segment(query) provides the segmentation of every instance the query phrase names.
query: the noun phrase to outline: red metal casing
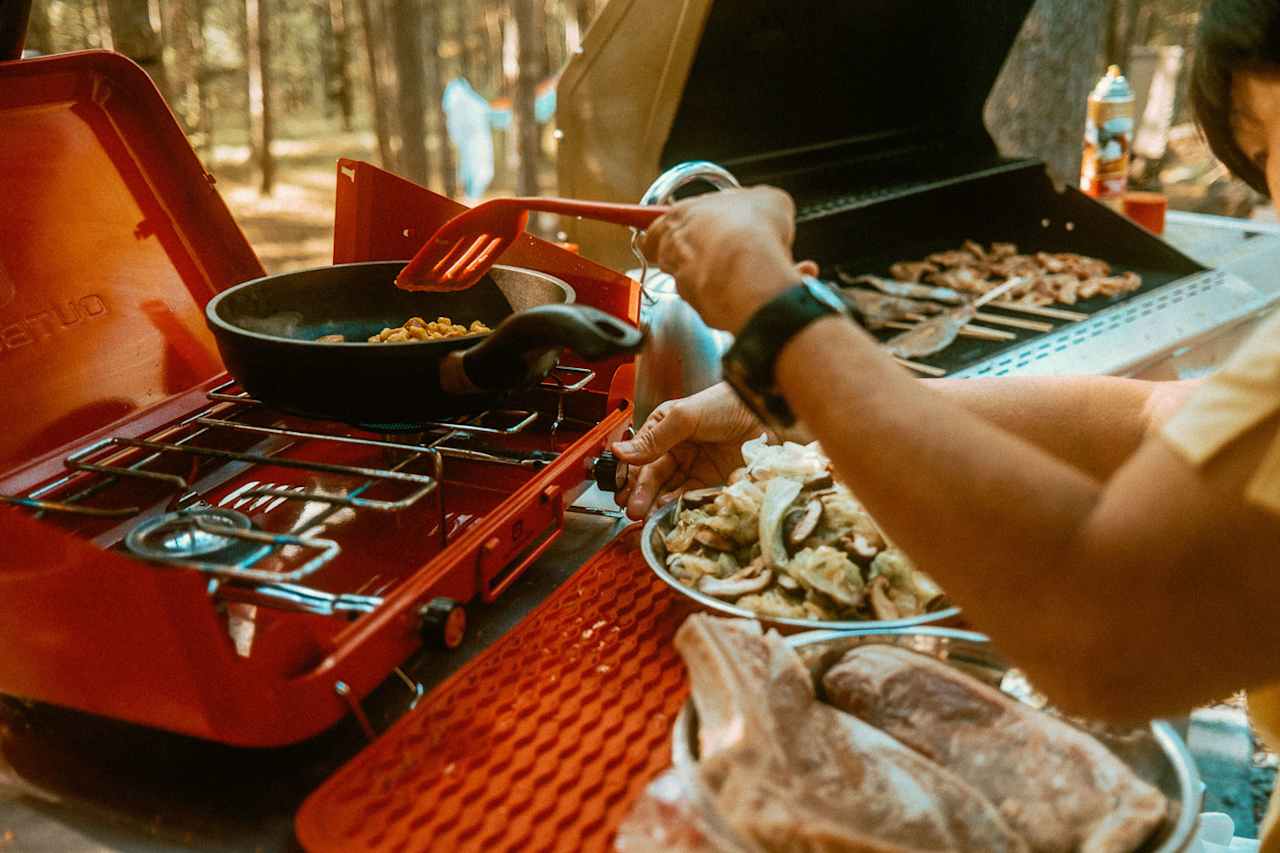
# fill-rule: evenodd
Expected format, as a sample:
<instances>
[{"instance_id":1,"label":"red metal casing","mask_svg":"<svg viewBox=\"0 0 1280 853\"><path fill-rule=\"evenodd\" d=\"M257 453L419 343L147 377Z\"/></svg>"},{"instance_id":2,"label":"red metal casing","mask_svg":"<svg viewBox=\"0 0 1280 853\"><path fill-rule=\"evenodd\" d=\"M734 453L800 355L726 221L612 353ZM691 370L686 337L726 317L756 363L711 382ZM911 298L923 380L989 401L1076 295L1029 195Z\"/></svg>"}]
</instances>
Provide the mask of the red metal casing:
<instances>
[{"instance_id":1,"label":"red metal casing","mask_svg":"<svg viewBox=\"0 0 1280 853\"><path fill-rule=\"evenodd\" d=\"M435 545L440 530L403 519L346 525L344 562L335 565L334 590L383 564L400 560L378 610L354 620L282 612L260 616L253 652L238 651L228 635L226 614L208 594L208 578L192 571L159 568L91 542L104 528L0 504L0 692L240 745L275 746L312 736L339 719L421 644L417 608L435 596L492 601L556 537L565 507L584 486L590 460L629 423L630 370L601 369L583 404L597 424L562 436L558 460L537 472L490 471L475 463L451 464L442 487L452 535L446 548ZM16 495L64 474L63 457L104 435L136 437L166 428L211 405L205 394L226 379L203 319L203 306L215 292L262 273L261 266L152 82L136 65L115 53L91 52L0 64L0 171L6 176L0 213L0 413L0 494ZM364 164L344 162L340 167L337 258L350 261L412 254L397 244L407 228L424 228L451 215L455 203ZM577 288L581 300L635 319L638 295L630 280L529 237L503 259L562 275ZM251 476L282 483L289 470L265 465L233 479L224 490ZM374 213L371 198L394 187ZM349 688L346 699L334 691L340 680Z\"/></svg>"}]
</instances>

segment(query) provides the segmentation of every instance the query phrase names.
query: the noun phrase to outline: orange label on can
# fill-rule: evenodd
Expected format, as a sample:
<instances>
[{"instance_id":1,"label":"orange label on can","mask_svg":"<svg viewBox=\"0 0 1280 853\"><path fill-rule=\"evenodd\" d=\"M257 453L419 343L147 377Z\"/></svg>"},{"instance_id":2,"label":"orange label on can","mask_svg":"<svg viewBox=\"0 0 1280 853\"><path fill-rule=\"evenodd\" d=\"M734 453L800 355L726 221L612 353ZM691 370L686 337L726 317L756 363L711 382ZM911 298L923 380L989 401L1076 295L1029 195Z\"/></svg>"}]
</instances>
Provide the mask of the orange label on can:
<instances>
[{"instance_id":1,"label":"orange label on can","mask_svg":"<svg viewBox=\"0 0 1280 853\"><path fill-rule=\"evenodd\" d=\"M1133 99L1114 101L1090 97L1081 170L1081 189L1089 195L1104 199L1118 198L1126 191L1133 129Z\"/></svg>"}]
</instances>

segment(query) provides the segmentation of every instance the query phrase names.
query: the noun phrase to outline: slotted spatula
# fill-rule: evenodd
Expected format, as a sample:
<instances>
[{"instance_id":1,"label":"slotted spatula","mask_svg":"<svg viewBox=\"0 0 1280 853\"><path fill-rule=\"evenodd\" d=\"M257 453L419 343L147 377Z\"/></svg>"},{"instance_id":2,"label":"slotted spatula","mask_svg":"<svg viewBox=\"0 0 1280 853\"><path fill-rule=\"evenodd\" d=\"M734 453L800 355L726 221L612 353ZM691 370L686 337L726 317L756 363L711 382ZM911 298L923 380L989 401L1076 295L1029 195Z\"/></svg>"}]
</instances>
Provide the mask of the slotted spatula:
<instances>
[{"instance_id":1,"label":"slotted spatula","mask_svg":"<svg viewBox=\"0 0 1280 853\"><path fill-rule=\"evenodd\" d=\"M404 290L440 292L464 290L477 283L525 229L529 211L552 212L643 229L671 209L666 206L647 206L583 201L555 198L527 197L494 199L470 208L447 222L429 239L396 278L396 285Z\"/></svg>"}]
</instances>

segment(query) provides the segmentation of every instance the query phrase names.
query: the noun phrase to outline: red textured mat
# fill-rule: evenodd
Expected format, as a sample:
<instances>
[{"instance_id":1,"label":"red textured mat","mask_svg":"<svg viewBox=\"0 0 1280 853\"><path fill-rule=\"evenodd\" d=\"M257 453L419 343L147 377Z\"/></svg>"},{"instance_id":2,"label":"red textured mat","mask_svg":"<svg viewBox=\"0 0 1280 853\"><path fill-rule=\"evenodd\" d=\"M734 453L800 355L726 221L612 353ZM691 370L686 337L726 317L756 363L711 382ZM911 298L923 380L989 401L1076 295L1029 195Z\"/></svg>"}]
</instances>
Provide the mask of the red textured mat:
<instances>
[{"instance_id":1,"label":"red textured mat","mask_svg":"<svg viewBox=\"0 0 1280 853\"><path fill-rule=\"evenodd\" d=\"M633 527L589 562L516 629L424 698L418 707L333 776L305 802L296 819L297 836L308 851L537 850L606 850L634 798L669 761L669 736L674 717L687 693L683 665L670 640L691 607L650 572L638 548L639 527Z\"/></svg>"}]
</instances>

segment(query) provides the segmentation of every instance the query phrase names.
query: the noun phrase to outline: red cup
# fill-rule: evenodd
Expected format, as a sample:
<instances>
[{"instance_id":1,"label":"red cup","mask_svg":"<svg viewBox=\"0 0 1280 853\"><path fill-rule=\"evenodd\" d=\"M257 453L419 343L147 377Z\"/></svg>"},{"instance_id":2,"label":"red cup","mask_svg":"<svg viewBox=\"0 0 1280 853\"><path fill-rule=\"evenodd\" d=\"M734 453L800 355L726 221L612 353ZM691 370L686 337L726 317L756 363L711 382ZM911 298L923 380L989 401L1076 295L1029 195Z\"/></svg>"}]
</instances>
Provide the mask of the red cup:
<instances>
[{"instance_id":1,"label":"red cup","mask_svg":"<svg viewBox=\"0 0 1280 853\"><path fill-rule=\"evenodd\" d=\"M1163 233L1167 206L1167 198L1164 194L1149 192L1129 192L1123 196L1123 211L1125 215L1148 230L1158 235Z\"/></svg>"}]
</instances>

